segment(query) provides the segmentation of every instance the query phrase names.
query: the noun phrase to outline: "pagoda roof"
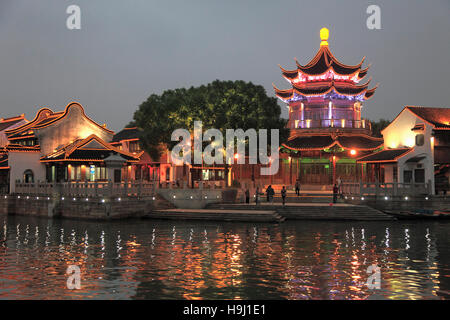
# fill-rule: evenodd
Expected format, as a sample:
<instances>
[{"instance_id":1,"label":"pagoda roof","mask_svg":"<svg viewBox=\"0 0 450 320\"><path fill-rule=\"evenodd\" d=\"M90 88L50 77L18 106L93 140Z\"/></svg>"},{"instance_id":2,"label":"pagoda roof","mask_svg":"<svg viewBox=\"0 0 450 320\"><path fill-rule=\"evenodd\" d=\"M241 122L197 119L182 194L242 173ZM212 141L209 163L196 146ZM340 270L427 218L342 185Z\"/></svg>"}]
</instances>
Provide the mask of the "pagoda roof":
<instances>
[{"instance_id":1,"label":"pagoda roof","mask_svg":"<svg viewBox=\"0 0 450 320\"><path fill-rule=\"evenodd\" d=\"M329 33L328 29L323 28L320 32L322 42L318 51L312 60L305 65L300 64L295 58L297 68L293 70L284 69L280 66L283 75L292 85L292 90L280 90L275 88L276 94L279 98L285 101L293 98L298 101L300 99L295 95L306 96L319 96L331 93L331 99L334 93L341 96L356 96L359 101L370 99L374 94L376 88L368 89L367 84L359 86L355 84L368 75L370 65L362 69L365 57L357 65L347 65L341 62L333 55L328 46L328 39Z\"/></svg>"},{"instance_id":2,"label":"pagoda roof","mask_svg":"<svg viewBox=\"0 0 450 320\"><path fill-rule=\"evenodd\" d=\"M357 162L364 163L368 163L389 162L397 162L398 159L405 155L413 150L412 148L399 148L395 149L386 149L357 159Z\"/></svg>"},{"instance_id":3,"label":"pagoda roof","mask_svg":"<svg viewBox=\"0 0 450 320\"><path fill-rule=\"evenodd\" d=\"M337 145L344 149L349 150L353 149L363 151L372 151L380 148L383 144L383 138L377 138L362 134L341 135L329 134L313 134L309 135L294 136L285 143L281 144L285 147L292 150L306 151L327 149Z\"/></svg>"},{"instance_id":4,"label":"pagoda roof","mask_svg":"<svg viewBox=\"0 0 450 320\"><path fill-rule=\"evenodd\" d=\"M120 150L95 135L92 135L84 139L79 139L71 143L57 149L53 152L41 158L41 162L66 161L74 162L75 161L102 161L111 155L119 155L127 161L130 162L139 162L139 156Z\"/></svg>"},{"instance_id":5,"label":"pagoda roof","mask_svg":"<svg viewBox=\"0 0 450 320\"><path fill-rule=\"evenodd\" d=\"M276 95L280 98L284 100L291 99L294 95L294 93L304 96L313 96L324 95L329 93L334 92L341 95L350 96L356 96L363 95L365 100L370 99L373 95L378 85L371 89L368 89L369 84L370 80L365 84L361 85L356 85L351 83L339 81L332 80L330 81L326 81L314 83L295 83L291 89L283 90L278 89L275 85L273 85Z\"/></svg>"},{"instance_id":6,"label":"pagoda roof","mask_svg":"<svg viewBox=\"0 0 450 320\"><path fill-rule=\"evenodd\" d=\"M322 41L318 51L311 61L305 65L300 64L296 58L295 59L297 69L291 71L280 66L283 74L288 80L293 80L297 78L300 73L307 76L320 76L331 70L337 75L344 76L352 76L357 75L358 80L363 78L367 75L370 65L364 69L362 69L362 65L365 59L365 57L356 65L348 65L341 62L333 55L328 46L328 29L325 28L321 30ZM322 31L326 30L326 34L324 38L322 36Z\"/></svg>"},{"instance_id":7,"label":"pagoda roof","mask_svg":"<svg viewBox=\"0 0 450 320\"><path fill-rule=\"evenodd\" d=\"M361 67L365 59L365 56L358 65L346 65L338 61L335 57L331 52L328 45L321 45L317 53L313 59L306 65L302 65L296 60L297 69L301 72L308 75L319 75L323 74L331 68L336 74L343 75L350 75L358 73L361 69Z\"/></svg>"}]
</instances>

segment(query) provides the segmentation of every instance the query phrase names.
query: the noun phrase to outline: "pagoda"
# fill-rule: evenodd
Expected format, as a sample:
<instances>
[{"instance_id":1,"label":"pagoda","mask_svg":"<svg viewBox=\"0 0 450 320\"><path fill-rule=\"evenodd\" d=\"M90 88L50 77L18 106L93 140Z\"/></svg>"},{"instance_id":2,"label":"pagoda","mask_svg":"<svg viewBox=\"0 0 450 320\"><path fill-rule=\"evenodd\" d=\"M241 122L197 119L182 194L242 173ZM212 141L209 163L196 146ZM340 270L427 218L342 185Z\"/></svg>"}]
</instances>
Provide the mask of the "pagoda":
<instances>
[{"instance_id":1,"label":"pagoda","mask_svg":"<svg viewBox=\"0 0 450 320\"><path fill-rule=\"evenodd\" d=\"M346 65L338 61L328 47L329 30L323 27L320 31L321 42L319 50L313 59L305 65L301 65L296 59L296 69L292 70L285 69L280 66L283 76L291 85L291 89L281 90L274 86L276 96L289 106L289 119L290 137L282 146L281 151L289 155L290 176L294 176L303 184L320 184L327 185L335 183L339 178L343 181L358 181L364 174L364 167L356 165L356 158L372 152L383 146L383 139L372 137L371 123L361 117L361 111L366 100L372 98L377 87L369 88L370 80L363 83L370 66L362 67L365 57L356 65Z\"/></svg>"}]
</instances>

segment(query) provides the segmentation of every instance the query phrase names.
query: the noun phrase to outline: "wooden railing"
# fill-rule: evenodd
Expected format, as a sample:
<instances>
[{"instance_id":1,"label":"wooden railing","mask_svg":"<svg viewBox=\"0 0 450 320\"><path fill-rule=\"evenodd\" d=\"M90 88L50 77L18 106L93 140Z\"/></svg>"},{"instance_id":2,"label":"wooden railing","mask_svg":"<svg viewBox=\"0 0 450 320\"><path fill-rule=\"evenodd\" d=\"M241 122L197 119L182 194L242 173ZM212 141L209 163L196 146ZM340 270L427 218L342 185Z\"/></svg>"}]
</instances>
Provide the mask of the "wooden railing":
<instances>
[{"instance_id":1,"label":"wooden railing","mask_svg":"<svg viewBox=\"0 0 450 320\"><path fill-rule=\"evenodd\" d=\"M371 196L393 197L400 196L427 195L431 194L431 183L380 183L376 182L372 183L352 183L346 182L341 184L341 189L342 193L348 195Z\"/></svg>"}]
</instances>

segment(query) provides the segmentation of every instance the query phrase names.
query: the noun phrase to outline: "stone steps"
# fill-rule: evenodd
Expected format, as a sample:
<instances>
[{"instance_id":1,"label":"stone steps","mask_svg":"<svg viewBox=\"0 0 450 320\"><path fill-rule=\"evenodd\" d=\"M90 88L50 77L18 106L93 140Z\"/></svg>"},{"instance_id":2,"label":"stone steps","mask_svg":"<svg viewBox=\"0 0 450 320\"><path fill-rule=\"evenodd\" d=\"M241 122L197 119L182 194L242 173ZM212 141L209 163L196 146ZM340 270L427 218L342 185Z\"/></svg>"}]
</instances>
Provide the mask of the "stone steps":
<instances>
[{"instance_id":1,"label":"stone steps","mask_svg":"<svg viewBox=\"0 0 450 320\"><path fill-rule=\"evenodd\" d=\"M217 209L222 210L226 209L241 210L275 210L280 215L284 217L288 220L336 220L381 221L389 221L396 220L395 218L382 212L367 206L342 206L336 205L332 206L326 205L310 205L294 206L266 205L262 204L257 206L253 205L241 205L237 204L233 205L221 204L209 206L210 209Z\"/></svg>"},{"instance_id":2,"label":"stone steps","mask_svg":"<svg viewBox=\"0 0 450 320\"><path fill-rule=\"evenodd\" d=\"M179 220L197 220L214 221L237 222L281 222L286 219L274 210L235 210L207 209L167 209L165 210L155 210L144 217L150 219Z\"/></svg>"}]
</instances>

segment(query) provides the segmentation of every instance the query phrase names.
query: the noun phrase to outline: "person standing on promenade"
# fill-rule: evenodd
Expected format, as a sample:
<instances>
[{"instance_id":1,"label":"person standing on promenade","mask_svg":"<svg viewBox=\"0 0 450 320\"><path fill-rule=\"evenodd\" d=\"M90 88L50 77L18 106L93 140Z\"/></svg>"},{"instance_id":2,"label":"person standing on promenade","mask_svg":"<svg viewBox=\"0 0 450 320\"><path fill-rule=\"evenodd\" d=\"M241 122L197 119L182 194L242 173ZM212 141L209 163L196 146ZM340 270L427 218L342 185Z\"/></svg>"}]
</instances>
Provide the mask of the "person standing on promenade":
<instances>
[{"instance_id":1,"label":"person standing on promenade","mask_svg":"<svg viewBox=\"0 0 450 320\"><path fill-rule=\"evenodd\" d=\"M286 197L286 190L285 186L283 186L281 192L283 206L285 205Z\"/></svg>"},{"instance_id":2,"label":"person standing on promenade","mask_svg":"<svg viewBox=\"0 0 450 320\"><path fill-rule=\"evenodd\" d=\"M296 180L295 187L295 191L298 197L300 194L300 184L299 180Z\"/></svg>"},{"instance_id":3,"label":"person standing on promenade","mask_svg":"<svg viewBox=\"0 0 450 320\"><path fill-rule=\"evenodd\" d=\"M270 184L266 190L267 198L267 202L270 203L268 202L272 203L273 202L274 190L271 186Z\"/></svg>"},{"instance_id":4,"label":"person standing on promenade","mask_svg":"<svg viewBox=\"0 0 450 320\"><path fill-rule=\"evenodd\" d=\"M333 203L336 203L337 201L338 188L337 184L334 184L333 189Z\"/></svg>"},{"instance_id":5,"label":"person standing on promenade","mask_svg":"<svg viewBox=\"0 0 450 320\"><path fill-rule=\"evenodd\" d=\"M337 180L338 193L340 198L342 198L342 181L340 177L338 177Z\"/></svg>"},{"instance_id":6,"label":"person standing on promenade","mask_svg":"<svg viewBox=\"0 0 450 320\"><path fill-rule=\"evenodd\" d=\"M245 195L247 205L248 204L250 203L250 193L249 188L246 188Z\"/></svg>"}]
</instances>

